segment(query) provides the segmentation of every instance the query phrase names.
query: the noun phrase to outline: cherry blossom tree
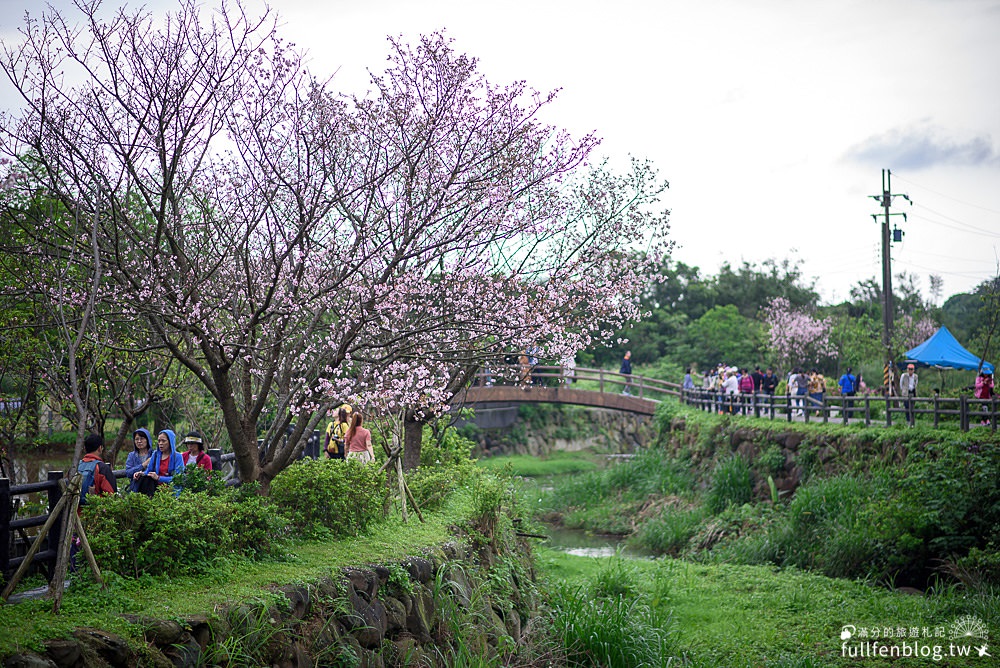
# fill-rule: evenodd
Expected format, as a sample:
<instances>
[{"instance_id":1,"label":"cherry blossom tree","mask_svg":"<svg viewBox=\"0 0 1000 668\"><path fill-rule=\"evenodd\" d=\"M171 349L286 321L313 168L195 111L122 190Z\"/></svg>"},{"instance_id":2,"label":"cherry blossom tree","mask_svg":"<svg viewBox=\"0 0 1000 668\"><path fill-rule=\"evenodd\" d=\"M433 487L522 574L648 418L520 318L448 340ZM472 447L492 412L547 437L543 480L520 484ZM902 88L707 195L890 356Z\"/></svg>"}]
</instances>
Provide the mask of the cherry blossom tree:
<instances>
[{"instance_id":1,"label":"cherry blossom tree","mask_svg":"<svg viewBox=\"0 0 1000 668\"><path fill-rule=\"evenodd\" d=\"M84 24L79 29L54 9L24 25L22 44L6 47L0 64L22 97L23 112L0 120L0 149L18 162L37 161L35 182L73 215L95 224L87 238L103 264L102 304L133 304L158 341L218 402L242 479L267 483L302 452L304 440L329 409L347 395L388 407L443 409L460 378L478 360L540 341L556 356L607 338L616 325L639 316L636 300L642 263L626 250L641 244L652 258L665 249L665 213L648 210L662 190L649 166L636 166L624 187L602 166L581 179L596 138L576 138L537 119L555 95L533 92L523 82L494 86L441 34L422 37L413 47L393 39L386 73L373 75L370 94L340 95L305 69L301 55L279 39L273 14L251 18L240 5L223 5L207 20L190 0L163 21L123 9L102 20L97 2L77 3Z\"/></svg>"},{"instance_id":2,"label":"cherry blossom tree","mask_svg":"<svg viewBox=\"0 0 1000 668\"><path fill-rule=\"evenodd\" d=\"M804 309L794 309L786 299L780 297L773 300L762 312L763 320L769 328L768 348L778 363L787 369L795 365L816 363L825 358L833 356L836 352L830 340L830 334L833 326L830 318L816 319Z\"/></svg>"}]
</instances>

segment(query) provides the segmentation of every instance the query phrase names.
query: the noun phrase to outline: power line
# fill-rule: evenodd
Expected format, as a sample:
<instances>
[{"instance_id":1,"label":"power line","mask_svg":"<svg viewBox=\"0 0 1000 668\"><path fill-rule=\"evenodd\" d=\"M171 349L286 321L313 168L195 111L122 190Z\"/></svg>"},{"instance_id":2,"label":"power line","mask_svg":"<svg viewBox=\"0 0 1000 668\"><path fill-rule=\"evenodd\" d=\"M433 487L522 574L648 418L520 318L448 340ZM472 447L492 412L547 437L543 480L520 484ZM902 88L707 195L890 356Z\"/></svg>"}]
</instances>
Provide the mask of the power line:
<instances>
[{"instance_id":1,"label":"power line","mask_svg":"<svg viewBox=\"0 0 1000 668\"><path fill-rule=\"evenodd\" d=\"M989 236L1000 237L995 231L990 231L951 217L925 206L918 206L918 208L923 209L959 225L966 227L975 232ZM919 217L932 223L948 227L944 224L922 216L914 216Z\"/></svg>"},{"instance_id":2,"label":"power line","mask_svg":"<svg viewBox=\"0 0 1000 668\"><path fill-rule=\"evenodd\" d=\"M898 179L934 194L971 207L1000 215L1000 211L987 207L971 203L937 191L917 183L904 177L900 177L897 173L893 173Z\"/></svg>"}]
</instances>

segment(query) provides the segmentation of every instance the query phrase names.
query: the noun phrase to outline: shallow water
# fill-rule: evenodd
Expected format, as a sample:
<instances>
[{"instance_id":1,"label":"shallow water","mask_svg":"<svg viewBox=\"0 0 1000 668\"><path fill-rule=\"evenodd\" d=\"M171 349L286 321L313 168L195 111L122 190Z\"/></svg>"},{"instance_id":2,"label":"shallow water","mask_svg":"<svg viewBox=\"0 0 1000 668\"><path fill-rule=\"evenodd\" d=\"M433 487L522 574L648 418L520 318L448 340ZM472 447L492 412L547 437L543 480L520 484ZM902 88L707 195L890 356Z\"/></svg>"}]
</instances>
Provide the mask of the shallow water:
<instances>
[{"instance_id":1,"label":"shallow water","mask_svg":"<svg viewBox=\"0 0 1000 668\"><path fill-rule=\"evenodd\" d=\"M576 556L602 558L614 556L618 553L621 557L640 559L651 559L655 556L651 553L629 546L622 537L609 535L595 535L581 530L558 527L548 527L547 532L549 536L548 547Z\"/></svg>"}]
</instances>

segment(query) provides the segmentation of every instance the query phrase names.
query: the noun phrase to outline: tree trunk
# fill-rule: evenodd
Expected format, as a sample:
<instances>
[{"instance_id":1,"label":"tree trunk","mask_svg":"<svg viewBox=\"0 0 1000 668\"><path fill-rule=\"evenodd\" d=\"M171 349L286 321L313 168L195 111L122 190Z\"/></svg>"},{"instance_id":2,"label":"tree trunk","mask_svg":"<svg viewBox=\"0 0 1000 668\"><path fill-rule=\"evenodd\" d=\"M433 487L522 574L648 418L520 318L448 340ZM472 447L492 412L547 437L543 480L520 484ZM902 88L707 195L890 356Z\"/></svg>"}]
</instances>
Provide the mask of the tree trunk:
<instances>
[{"instance_id":1,"label":"tree trunk","mask_svg":"<svg viewBox=\"0 0 1000 668\"><path fill-rule=\"evenodd\" d=\"M26 441L32 442L39 436L40 412L37 373L36 365L32 363L32 368L28 375L29 380L24 398L25 431Z\"/></svg>"},{"instance_id":2,"label":"tree trunk","mask_svg":"<svg viewBox=\"0 0 1000 668\"><path fill-rule=\"evenodd\" d=\"M403 444L403 468L408 471L416 469L420 463L423 427L427 420L417 418L414 411L407 411L404 417L403 422L404 441Z\"/></svg>"},{"instance_id":3,"label":"tree trunk","mask_svg":"<svg viewBox=\"0 0 1000 668\"><path fill-rule=\"evenodd\" d=\"M123 413L122 423L109 450L106 455L105 460L114 468L116 464L116 459L123 446L127 443L132 432L135 416L129 413Z\"/></svg>"}]
</instances>

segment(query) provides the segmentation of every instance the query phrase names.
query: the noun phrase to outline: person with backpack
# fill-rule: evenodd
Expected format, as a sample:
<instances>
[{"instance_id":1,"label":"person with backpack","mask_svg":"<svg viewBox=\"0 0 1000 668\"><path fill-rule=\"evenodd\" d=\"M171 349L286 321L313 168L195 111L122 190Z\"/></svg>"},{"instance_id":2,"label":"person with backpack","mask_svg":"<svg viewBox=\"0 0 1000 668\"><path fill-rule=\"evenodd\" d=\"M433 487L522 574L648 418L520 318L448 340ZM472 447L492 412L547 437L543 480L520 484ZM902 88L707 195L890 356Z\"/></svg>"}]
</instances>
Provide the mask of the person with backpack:
<instances>
[{"instance_id":1,"label":"person with backpack","mask_svg":"<svg viewBox=\"0 0 1000 668\"><path fill-rule=\"evenodd\" d=\"M338 409L336 422L330 422L326 431L326 439L325 450L329 459L338 459L342 460L346 458L345 438L350 426L348 415L352 409L348 404L344 404Z\"/></svg>"},{"instance_id":2,"label":"person with backpack","mask_svg":"<svg viewBox=\"0 0 1000 668\"><path fill-rule=\"evenodd\" d=\"M203 439L198 431L192 431L185 435L184 443L188 448L182 455L184 465L193 464L207 471L213 471L213 466L211 457L205 453L204 448Z\"/></svg>"},{"instance_id":3,"label":"person with backpack","mask_svg":"<svg viewBox=\"0 0 1000 668\"><path fill-rule=\"evenodd\" d=\"M117 494L117 482L111 466L103 461L103 454L104 438L98 434L90 434L85 438L84 445L85 455L78 464L77 470L82 476L82 482L80 494L80 504L85 505L87 494L95 494L104 495Z\"/></svg>"}]
</instances>

